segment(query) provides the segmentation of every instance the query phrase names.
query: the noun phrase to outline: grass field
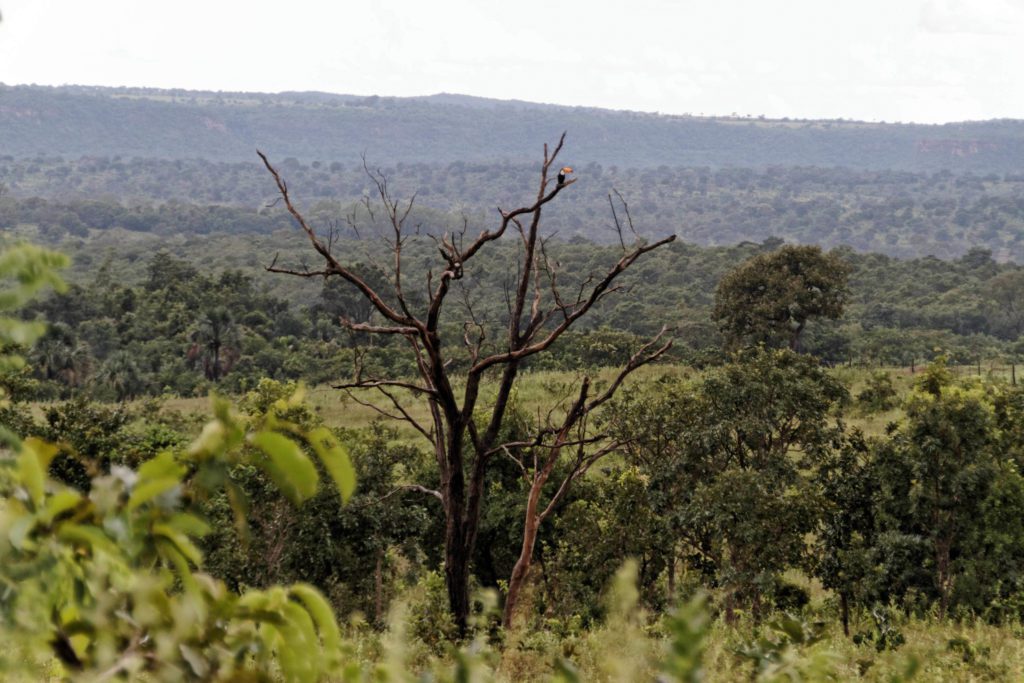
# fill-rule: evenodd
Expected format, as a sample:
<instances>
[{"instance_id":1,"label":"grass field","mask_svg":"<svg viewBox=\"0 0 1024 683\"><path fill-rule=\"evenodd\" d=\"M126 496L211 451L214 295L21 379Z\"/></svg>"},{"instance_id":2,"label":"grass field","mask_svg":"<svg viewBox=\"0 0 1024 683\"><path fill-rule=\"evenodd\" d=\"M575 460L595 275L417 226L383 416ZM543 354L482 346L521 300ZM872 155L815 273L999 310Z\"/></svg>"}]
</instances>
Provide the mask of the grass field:
<instances>
[{"instance_id":1,"label":"grass field","mask_svg":"<svg viewBox=\"0 0 1024 683\"><path fill-rule=\"evenodd\" d=\"M352 394L326 385L307 388L307 399L329 427L356 429L369 426L377 418L392 422L402 436L411 440L422 439L412 427L402 422L385 419L373 408L361 403L370 403L384 410L395 412L388 400L373 390L361 390ZM568 403L577 396L580 383L585 373L557 371L523 372L513 398L521 409L544 417L551 410L556 418ZM665 375L686 377L695 374L691 369L679 366L663 365L640 368L624 383L623 388L652 380ZM205 414L209 407L209 399L205 397L185 398L176 397L166 399L164 409L188 414ZM404 390L393 392L413 418L426 425L429 423L429 410L425 401ZM604 368L588 373L592 381L592 393L603 390L614 378L618 371L614 368ZM494 383L482 387L478 405L485 411L495 393ZM456 383L455 392L461 392L462 386Z\"/></svg>"},{"instance_id":2,"label":"grass field","mask_svg":"<svg viewBox=\"0 0 1024 683\"><path fill-rule=\"evenodd\" d=\"M584 374L590 374L596 391L608 385L618 371L614 368L604 368L589 372L547 371L525 372L521 374L515 396L518 406L522 409L543 416L554 407L554 416L574 397ZM868 415L857 409L854 400L873 372L886 372L891 378L901 399L909 391L923 367L918 365L913 372L907 367L865 368L837 367L831 371L849 390L852 403L843 410L843 418L849 425L859 427L868 435L880 435L888 424L900 418L899 408ZM307 389L307 398L329 427L359 429L382 417L379 412L359 401L367 402L394 413L387 399L372 391L355 392L353 396L326 384ZM681 378L696 377L699 373L692 368L675 365L657 365L640 368L623 384L623 389L653 381L665 375ZM173 397L165 400L164 409L188 414L207 414L210 399L204 397ZM426 424L430 421L426 403L408 392L398 390L397 395L414 418ZM982 377L1008 382L1012 379L1010 366L982 365ZM963 378L978 377L977 366L951 366L954 375ZM403 438L415 440L419 437L413 428L401 422L386 420L393 423ZM493 393L493 385L482 389L479 405L485 410ZM461 386L456 385L456 391L461 391Z\"/></svg>"}]
</instances>

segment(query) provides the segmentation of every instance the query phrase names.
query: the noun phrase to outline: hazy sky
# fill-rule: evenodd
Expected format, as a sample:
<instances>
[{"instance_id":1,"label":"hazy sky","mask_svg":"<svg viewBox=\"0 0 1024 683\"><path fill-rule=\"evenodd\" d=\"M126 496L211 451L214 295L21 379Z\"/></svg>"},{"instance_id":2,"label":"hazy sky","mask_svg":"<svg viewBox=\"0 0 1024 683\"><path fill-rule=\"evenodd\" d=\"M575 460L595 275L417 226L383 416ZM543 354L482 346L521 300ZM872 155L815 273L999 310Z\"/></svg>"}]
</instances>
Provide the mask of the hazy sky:
<instances>
[{"instance_id":1,"label":"hazy sky","mask_svg":"<svg viewBox=\"0 0 1024 683\"><path fill-rule=\"evenodd\" d=\"M289 0L285 3L256 0L0 0L0 83L125 85L247 91L314 90L357 94L412 95L452 92L492 97L672 113L739 114L936 122L1001 117L1024 118L1024 0L630 0L623 2L560 0L419 0Z\"/></svg>"}]
</instances>

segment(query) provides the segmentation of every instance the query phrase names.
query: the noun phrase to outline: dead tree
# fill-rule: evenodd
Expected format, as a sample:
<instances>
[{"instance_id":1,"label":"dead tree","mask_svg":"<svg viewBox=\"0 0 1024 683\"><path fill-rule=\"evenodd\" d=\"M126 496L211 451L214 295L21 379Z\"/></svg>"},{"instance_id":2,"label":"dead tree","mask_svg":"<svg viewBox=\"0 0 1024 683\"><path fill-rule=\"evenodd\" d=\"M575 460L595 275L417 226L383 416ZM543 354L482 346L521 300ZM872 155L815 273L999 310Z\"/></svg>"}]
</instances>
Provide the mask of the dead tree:
<instances>
[{"instance_id":1,"label":"dead tree","mask_svg":"<svg viewBox=\"0 0 1024 683\"><path fill-rule=\"evenodd\" d=\"M489 464L511 446L501 442L502 429L521 367L529 358L550 348L573 324L616 288L615 280L643 255L674 240L674 235L649 244L637 239L605 273L588 277L568 296L559 285L557 266L548 259L540 232L542 208L575 181L557 182L548 175L564 143L564 133L552 152L545 144L537 195L533 203L513 210L500 210L497 227L467 239L468 226L436 240L442 261L437 274L429 270L426 276L427 300L415 312L403 278L403 248L410 234L406 226L415 198L403 203L393 197L385 175L366 169L375 186L389 226L388 244L391 251L389 291L381 293L333 252L332 241L317 234L293 203L286 183L262 152L257 152L276 183L281 199L322 260L322 268L280 268L274 259L267 271L305 277L339 277L351 284L371 303L382 323L341 321L349 330L377 335L397 335L407 342L418 372L415 379L358 376L337 388L377 392L387 408L365 401L384 415L406 422L429 442L439 472L440 490L412 487L441 500L445 523L445 577L451 612L460 631L464 633L470 611L469 591L470 565L484 502L485 479ZM454 284L461 280L473 256L508 233L518 233L520 266L508 294L508 324L500 339L490 342L486 328L474 320L469 303L463 336L456 342L468 355L469 365L463 377L453 377L448 348L454 344L442 334L441 316ZM535 450L552 446L538 473L541 479L549 476L554 463L546 465L567 447L576 448L578 477L596 453L587 449L586 437L574 439L589 412L608 399L589 399L590 380L584 380L577 403L568 412L559 431L541 430L533 441ZM631 371L665 351L648 345L627 365L614 387ZM427 402L429 421L417 420L406 404L409 396ZM494 382L494 398L482 412L477 409L483 383Z\"/></svg>"},{"instance_id":2,"label":"dead tree","mask_svg":"<svg viewBox=\"0 0 1024 683\"><path fill-rule=\"evenodd\" d=\"M610 400L627 376L639 367L656 359L671 348L671 341L667 341L658 348L657 344L667 331L664 327L657 336L639 349L619 372L609 387L591 399L591 379L584 376L577 397L569 407L561 421L553 422L549 418L547 426L538 429L532 440L502 444L501 449L517 464L528 487L528 494L521 551L511 575L503 613L503 626L511 627L519 605L520 595L528 577L540 524L553 512L569 490L574 481L585 475L592 465L606 455L623 445L601 430L594 434L588 428L588 418L601 406ZM561 456L566 452L570 454L560 481L554 492L542 508L544 487L549 481Z\"/></svg>"}]
</instances>

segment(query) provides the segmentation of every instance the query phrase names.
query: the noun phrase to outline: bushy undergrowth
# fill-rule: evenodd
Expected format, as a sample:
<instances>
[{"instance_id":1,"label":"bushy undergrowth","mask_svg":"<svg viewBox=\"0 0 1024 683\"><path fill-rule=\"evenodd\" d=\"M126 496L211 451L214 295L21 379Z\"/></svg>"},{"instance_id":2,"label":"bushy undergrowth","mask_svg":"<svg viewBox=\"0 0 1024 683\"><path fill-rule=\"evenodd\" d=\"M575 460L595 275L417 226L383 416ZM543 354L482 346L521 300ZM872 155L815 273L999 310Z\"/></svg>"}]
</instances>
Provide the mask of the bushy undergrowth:
<instances>
[{"instance_id":1,"label":"bushy undergrowth","mask_svg":"<svg viewBox=\"0 0 1024 683\"><path fill-rule=\"evenodd\" d=\"M775 612L757 624L747 616L730 626L717 613L715 595L700 594L659 616L643 610L638 601L636 563L628 563L617 574L606 595L607 616L591 628L569 633L553 629L533 628L503 633L492 632L487 612L478 615L472 637L459 647L438 642L436 635L447 615L429 626L422 620L431 601L429 581L400 597L393 609L389 628L380 633L361 624L350 625L347 634L364 669L383 680L494 681L500 683L530 681L631 683L635 681L814 681L837 680L946 682L974 680L1015 681L1024 678L1024 630L1017 622L999 627L975 619L943 620L931 615L911 616L893 612L882 626L869 610L854 616L854 637L844 637L831 601L821 601L799 613ZM880 648L878 639L884 633L888 640Z\"/></svg>"}]
</instances>

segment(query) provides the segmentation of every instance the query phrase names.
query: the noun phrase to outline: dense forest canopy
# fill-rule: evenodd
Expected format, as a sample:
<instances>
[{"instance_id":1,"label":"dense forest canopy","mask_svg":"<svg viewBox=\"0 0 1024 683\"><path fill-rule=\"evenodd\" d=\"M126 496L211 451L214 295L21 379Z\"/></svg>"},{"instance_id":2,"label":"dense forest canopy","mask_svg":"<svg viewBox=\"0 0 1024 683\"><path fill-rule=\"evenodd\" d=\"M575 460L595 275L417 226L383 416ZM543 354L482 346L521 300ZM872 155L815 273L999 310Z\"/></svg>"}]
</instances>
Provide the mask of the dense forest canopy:
<instances>
[{"instance_id":1,"label":"dense forest canopy","mask_svg":"<svg viewBox=\"0 0 1024 683\"><path fill-rule=\"evenodd\" d=\"M725 245L776 238L831 247L839 246L903 257L957 258L975 247L990 249L997 260L1024 262L1024 174L879 171L780 166L766 169L683 167L632 168L592 164L577 165L575 190L545 216L551 230L564 240L579 239L602 243L618 241L609 210L609 195L618 190L627 201L641 235L652 237L673 232L685 241L706 245ZM0 229L35 226L44 240L53 242L68 234L79 237L116 228L168 237L201 234L263 234L291 224L288 216L273 201L272 187L253 153L251 161L232 163L208 161L97 157L0 157ZM481 228L496 218L495 206L507 206L528 195L534 168L527 163L458 162L448 164L398 163L380 166L397 196L417 197L411 219L423 233L439 234L460 224L464 215ZM308 214L321 227L333 225L349 238L357 235L347 219L356 213L366 238L378 234L360 203L373 187L357 155L342 162L282 160L280 166ZM366 160L374 171L376 150Z\"/></svg>"},{"instance_id":2,"label":"dense forest canopy","mask_svg":"<svg viewBox=\"0 0 1024 683\"><path fill-rule=\"evenodd\" d=\"M133 240L123 231L87 240L73 239L63 244L77 256L69 272L72 288L32 305L27 312L54 324L37 351L36 376L49 396L85 389L98 396L115 395L106 373L133 357L131 394L202 393L215 383L238 390L252 386L262 377L329 383L347 372L360 339L341 329L339 315L370 322L372 311L353 288L342 282L268 277L263 268L276 256L278 264L299 267L308 260L291 229L266 236L202 235L170 242L152 235ZM977 249L952 262L931 258L902 260L844 249L830 252L851 269L848 300L841 321L810 321L802 346L828 362L908 365L929 360L940 348L961 364L1013 362L1023 350L1017 341L1024 330L1024 268L994 261L991 252ZM678 338L673 358L699 364L718 356L722 339L711 319L717 282L744 260L773 252L781 241L710 248L674 242L622 276L623 291L607 298L537 368L572 368L625 359L638 342L668 324ZM515 266L516 244L503 241L482 257L460 286L471 298L477 315L498 330L506 323L503 292ZM566 287L615 262L620 247L553 241L547 247L564 269ZM360 274L383 283L387 248L379 241L341 240L334 245ZM201 331L219 311L230 311L224 372L213 378ZM410 240L406 270L411 282L419 281L432 265L436 247L428 237ZM383 340L368 356L373 366L404 374L412 368L398 358L400 347ZM445 315L450 325L460 325L460 307Z\"/></svg>"}]
</instances>

